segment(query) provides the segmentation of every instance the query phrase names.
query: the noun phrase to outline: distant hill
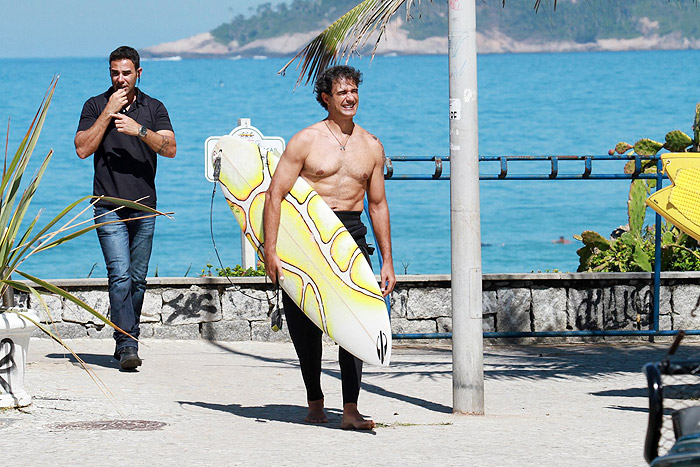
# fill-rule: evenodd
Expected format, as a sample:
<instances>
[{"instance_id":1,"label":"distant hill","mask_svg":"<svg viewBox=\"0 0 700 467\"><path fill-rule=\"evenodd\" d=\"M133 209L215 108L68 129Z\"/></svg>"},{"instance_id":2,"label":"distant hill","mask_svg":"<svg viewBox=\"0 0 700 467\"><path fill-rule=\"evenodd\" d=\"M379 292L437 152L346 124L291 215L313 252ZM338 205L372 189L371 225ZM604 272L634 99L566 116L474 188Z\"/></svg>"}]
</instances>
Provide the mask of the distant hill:
<instances>
[{"instance_id":1,"label":"distant hill","mask_svg":"<svg viewBox=\"0 0 700 467\"><path fill-rule=\"evenodd\" d=\"M551 9L552 1L544 1L538 13L533 12L533 0L508 0L504 9L501 0L477 0L477 49L481 53L561 51L676 49L700 49L700 7L692 0L558 0L556 12ZM262 4L251 16L240 15L210 31L176 41L145 48L142 54L147 57L225 57L262 55L269 56L287 56L295 53L333 21L356 5L359 0L294 0L280 5ZM387 29L386 39L381 41L378 54L443 54L447 52L447 2L423 0L422 5L411 10L412 20L405 22L405 9Z\"/></svg>"}]
</instances>

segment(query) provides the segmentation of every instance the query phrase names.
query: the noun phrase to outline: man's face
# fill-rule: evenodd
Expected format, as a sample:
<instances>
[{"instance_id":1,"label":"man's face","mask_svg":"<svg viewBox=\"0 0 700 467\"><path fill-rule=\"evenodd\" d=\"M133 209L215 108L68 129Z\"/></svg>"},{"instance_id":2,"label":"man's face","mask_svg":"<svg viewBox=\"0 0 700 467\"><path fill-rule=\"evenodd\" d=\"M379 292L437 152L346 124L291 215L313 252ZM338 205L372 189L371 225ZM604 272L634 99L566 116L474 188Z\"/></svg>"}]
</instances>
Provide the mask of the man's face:
<instances>
[{"instance_id":1,"label":"man's face","mask_svg":"<svg viewBox=\"0 0 700 467\"><path fill-rule=\"evenodd\" d=\"M129 94L133 93L136 86L137 79L142 71L140 67L137 71L133 62L128 59L122 59L118 60L115 60L110 63L110 74L112 83L114 90L125 89L128 95Z\"/></svg>"},{"instance_id":2,"label":"man's face","mask_svg":"<svg viewBox=\"0 0 700 467\"><path fill-rule=\"evenodd\" d=\"M334 81L332 86L331 95L323 93L323 98L327 105L329 113L342 115L348 117L353 117L357 111L359 103L359 96L357 84L351 79L339 78Z\"/></svg>"}]
</instances>

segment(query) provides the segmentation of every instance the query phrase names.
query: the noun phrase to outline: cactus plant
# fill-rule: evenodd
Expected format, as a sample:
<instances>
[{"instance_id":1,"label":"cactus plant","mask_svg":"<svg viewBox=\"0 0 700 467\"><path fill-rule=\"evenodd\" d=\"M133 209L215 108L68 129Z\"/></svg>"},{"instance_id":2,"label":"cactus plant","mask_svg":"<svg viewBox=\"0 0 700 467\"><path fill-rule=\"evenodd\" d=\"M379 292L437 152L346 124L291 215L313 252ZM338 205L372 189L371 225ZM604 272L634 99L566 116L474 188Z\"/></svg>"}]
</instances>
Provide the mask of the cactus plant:
<instances>
[{"instance_id":1,"label":"cactus plant","mask_svg":"<svg viewBox=\"0 0 700 467\"><path fill-rule=\"evenodd\" d=\"M693 144L693 140L687 135L683 132L679 130L675 130L666 134L664 148L668 149L671 152L685 152L686 148Z\"/></svg>"},{"instance_id":2,"label":"cactus plant","mask_svg":"<svg viewBox=\"0 0 700 467\"><path fill-rule=\"evenodd\" d=\"M635 271L651 271L655 260L654 231L652 227L644 227L646 208L645 199L656 186L656 179L636 179L631 182L628 200L628 226L616 230L627 230L618 236L614 231L614 238L608 239L593 231L586 231L575 237L585 245L577 251L579 258L578 272L591 271L622 272ZM687 271L700 269L700 249L696 241L670 224L662 221L661 230L661 270ZM662 149L674 152L684 152L689 149L695 152L700 152L700 103L696 106L693 128L693 139L680 130L674 130L667 133L663 144L647 138L640 139L632 146L625 142L619 142L608 154L635 154L641 156L654 156ZM640 160L629 160L624 167L625 174L644 173L657 173L657 160Z\"/></svg>"},{"instance_id":3,"label":"cactus plant","mask_svg":"<svg viewBox=\"0 0 700 467\"><path fill-rule=\"evenodd\" d=\"M664 145L661 143L647 138L643 138L636 142L633 148L635 153L642 156L650 156L655 155L658 151L662 149Z\"/></svg>"},{"instance_id":4,"label":"cactus plant","mask_svg":"<svg viewBox=\"0 0 700 467\"><path fill-rule=\"evenodd\" d=\"M629 143L623 142L619 142L615 147L614 151L618 153L619 154L623 154L627 152L629 150L633 148Z\"/></svg>"},{"instance_id":5,"label":"cactus plant","mask_svg":"<svg viewBox=\"0 0 700 467\"><path fill-rule=\"evenodd\" d=\"M637 179L639 180L633 180L630 186L630 190L628 200L628 223L630 230L629 232L636 237L641 238L642 230L646 212L646 205L645 201L648 193L646 180Z\"/></svg>"},{"instance_id":6,"label":"cactus plant","mask_svg":"<svg viewBox=\"0 0 700 467\"><path fill-rule=\"evenodd\" d=\"M610 248L610 242L597 232L591 231L584 231L581 235L582 241L585 245L602 251L606 250Z\"/></svg>"}]
</instances>

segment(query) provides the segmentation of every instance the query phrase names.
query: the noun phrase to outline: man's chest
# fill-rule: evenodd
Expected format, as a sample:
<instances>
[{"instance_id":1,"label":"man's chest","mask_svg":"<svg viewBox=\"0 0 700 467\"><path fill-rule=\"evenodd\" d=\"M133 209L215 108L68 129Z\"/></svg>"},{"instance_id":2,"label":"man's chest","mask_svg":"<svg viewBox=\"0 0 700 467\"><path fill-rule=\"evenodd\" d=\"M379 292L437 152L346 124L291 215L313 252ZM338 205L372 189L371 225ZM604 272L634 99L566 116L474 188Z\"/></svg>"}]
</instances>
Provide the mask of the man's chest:
<instances>
[{"instance_id":1,"label":"man's chest","mask_svg":"<svg viewBox=\"0 0 700 467\"><path fill-rule=\"evenodd\" d=\"M371 158L364 154L354 151L349 150L343 151L334 148L333 150L323 152L317 151L312 151L307 157L303 165L302 173L305 177L317 180L332 177L352 178L358 181L364 181L370 178L373 167L373 162Z\"/></svg>"}]
</instances>

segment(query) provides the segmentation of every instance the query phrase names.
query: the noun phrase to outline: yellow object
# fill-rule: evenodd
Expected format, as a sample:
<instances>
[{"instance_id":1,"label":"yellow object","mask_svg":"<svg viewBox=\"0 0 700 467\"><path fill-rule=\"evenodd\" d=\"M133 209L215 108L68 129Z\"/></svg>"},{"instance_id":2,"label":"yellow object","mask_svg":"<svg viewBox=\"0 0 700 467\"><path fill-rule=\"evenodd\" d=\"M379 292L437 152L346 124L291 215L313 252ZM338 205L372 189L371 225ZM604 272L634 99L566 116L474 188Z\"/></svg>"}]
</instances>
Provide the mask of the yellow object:
<instances>
[{"instance_id":1,"label":"yellow object","mask_svg":"<svg viewBox=\"0 0 700 467\"><path fill-rule=\"evenodd\" d=\"M700 241L700 153L669 153L662 156L663 169L671 181L673 185L661 189L647 198L646 204L685 233Z\"/></svg>"},{"instance_id":2,"label":"yellow object","mask_svg":"<svg viewBox=\"0 0 700 467\"><path fill-rule=\"evenodd\" d=\"M352 354L368 363L387 366L390 360L391 348L391 329L386 307L377 280L357 244L331 209L303 178L299 177L282 202L277 247L284 272L284 280L279 284L312 321L332 339ZM220 139L214 149L216 157L221 157L220 185L228 203L242 230L258 252L263 252L263 219L264 197L278 161L278 156L270 152L263 156L258 145L233 136L225 136Z\"/></svg>"}]
</instances>

